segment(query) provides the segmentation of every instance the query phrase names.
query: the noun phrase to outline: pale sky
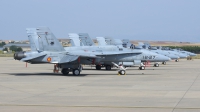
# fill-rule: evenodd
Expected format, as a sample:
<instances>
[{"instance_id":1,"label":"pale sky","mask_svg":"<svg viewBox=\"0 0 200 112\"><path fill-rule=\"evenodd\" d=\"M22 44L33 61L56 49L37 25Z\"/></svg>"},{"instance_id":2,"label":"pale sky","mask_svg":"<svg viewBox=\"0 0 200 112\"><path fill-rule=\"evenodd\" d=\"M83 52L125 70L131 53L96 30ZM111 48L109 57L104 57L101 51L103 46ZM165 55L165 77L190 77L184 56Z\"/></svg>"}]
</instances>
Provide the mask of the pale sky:
<instances>
[{"instance_id":1,"label":"pale sky","mask_svg":"<svg viewBox=\"0 0 200 112\"><path fill-rule=\"evenodd\" d=\"M10 39L15 40L28 40L25 28L33 28L39 26L48 26L57 38L67 38L69 33L89 33L90 37L94 38L98 36L107 36L115 38L135 40L143 40L166 41L196 42L200 42L200 0L0 0L0 28L1 34L0 39L6 40Z\"/></svg>"}]
</instances>

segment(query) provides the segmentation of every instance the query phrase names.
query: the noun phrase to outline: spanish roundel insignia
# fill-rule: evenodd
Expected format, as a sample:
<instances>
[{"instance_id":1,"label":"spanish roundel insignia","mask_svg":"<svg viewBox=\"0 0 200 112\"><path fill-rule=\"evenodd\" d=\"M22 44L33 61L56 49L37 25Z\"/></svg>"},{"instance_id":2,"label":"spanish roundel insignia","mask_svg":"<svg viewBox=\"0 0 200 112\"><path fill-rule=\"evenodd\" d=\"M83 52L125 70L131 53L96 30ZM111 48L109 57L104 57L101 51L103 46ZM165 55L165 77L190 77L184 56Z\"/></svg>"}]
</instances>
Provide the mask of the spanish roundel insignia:
<instances>
[{"instance_id":1,"label":"spanish roundel insignia","mask_svg":"<svg viewBox=\"0 0 200 112\"><path fill-rule=\"evenodd\" d=\"M48 57L47 60L49 62L51 62L51 57Z\"/></svg>"}]
</instances>

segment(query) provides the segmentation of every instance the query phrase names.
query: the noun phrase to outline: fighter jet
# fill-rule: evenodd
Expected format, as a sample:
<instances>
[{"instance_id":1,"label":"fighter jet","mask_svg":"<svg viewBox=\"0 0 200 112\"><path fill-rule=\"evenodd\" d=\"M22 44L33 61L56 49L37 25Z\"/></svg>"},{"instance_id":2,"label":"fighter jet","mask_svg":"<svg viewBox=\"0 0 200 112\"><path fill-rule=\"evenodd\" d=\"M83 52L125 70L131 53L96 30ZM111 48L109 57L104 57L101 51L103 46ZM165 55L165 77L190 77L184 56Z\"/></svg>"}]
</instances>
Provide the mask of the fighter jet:
<instances>
[{"instance_id":1,"label":"fighter jet","mask_svg":"<svg viewBox=\"0 0 200 112\"><path fill-rule=\"evenodd\" d=\"M153 52L164 55L165 56L172 58L171 59L176 61L177 63L179 60L180 56L181 56L183 55L178 55L177 53L169 51L163 50L162 49L158 47L153 47L149 45L151 44L147 43L140 42L140 46L141 44L142 48L147 49ZM165 60L163 63L162 61L162 64L166 64Z\"/></svg>"},{"instance_id":2,"label":"fighter jet","mask_svg":"<svg viewBox=\"0 0 200 112\"><path fill-rule=\"evenodd\" d=\"M185 51L179 48L180 49L172 49L168 47L163 47L162 49L170 51L173 51L177 53L178 54L184 55L181 57L186 58L186 56L196 56L196 54L194 53L190 53L192 52Z\"/></svg>"},{"instance_id":3,"label":"fighter jet","mask_svg":"<svg viewBox=\"0 0 200 112\"><path fill-rule=\"evenodd\" d=\"M63 47L51 32L48 28L44 27L40 27L36 28L28 28L26 29L28 36L29 42L30 40L31 51L23 52L16 52L14 55L14 59L33 64L42 64L46 63L53 64L58 64L59 67L62 68L62 73L64 74L68 74L69 72L73 72L73 75L79 75L81 71L81 66L78 60L82 56L78 55L74 55L66 51Z\"/></svg>"},{"instance_id":4,"label":"fighter jet","mask_svg":"<svg viewBox=\"0 0 200 112\"><path fill-rule=\"evenodd\" d=\"M173 49L173 51L178 51L184 54L191 56L196 56L197 54L187 51L185 51L181 49L175 50L177 49Z\"/></svg>"},{"instance_id":5,"label":"fighter jet","mask_svg":"<svg viewBox=\"0 0 200 112\"><path fill-rule=\"evenodd\" d=\"M163 50L164 51L170 52L168 53L174 54L180 57L181 59L189 57L188 56L188 54L185 54L178 51L173 50L168 47L163 47L160 46L156 48ZM180 60L175 60L177 62Z\"/></svg>"},{"instance_id":6,"label":"fighter jet","mask_svg":"<svg viewBox=\"0 0 200 112\"><path fill-rule=\"evenodd\" d=\"M122 57L124 58L123 61L120 61L116 62L115 60L115 63L122 63L126 66L128 63L128 66L133 65L140 65L139 69L144 70L142 69L146 69L145 68L143 64L141 64L141 62L152 61L159 61L163 59L164 60L170 60L170 58L154 53L148 51L136 50L124 48L120 44L120 41L118 41L119 43L118 43L119 45L118 46L114 45L107 45L107 44L104 37L97 37L98 45L99 46L94 46L94 44L93 43L89 44L93 46L82 46L82 50L83 48L85 49L87 48L95 50L95 49L104 50L110 52L117 52L119 53L123 51L130 52L140 52L142 53L134 56L132 56ZM114 56L116 57L110 57L110 59L105 61L106 60L102 60L100 64L96 64L96 69L99 70L100 70L102 66L105 66L106 70L110 70L112 65L112 58L118 57L119 59L123 58L118 55ZM85 34L85 35L82 33L81 35L83 36L84 35L85 38L79 38L80 40L80 42L85 41L87 41L84 39L92 39L87 35L89 34ZM74 40L73 39L77 40L79 39L74 39L78 37L78 35L77 33L75 37L75 34L69 34L70 39ZM67 49L71 49L74 47L69 48ZM78 49L80 49L79 47Z\"/></svg>"}]
</instances>

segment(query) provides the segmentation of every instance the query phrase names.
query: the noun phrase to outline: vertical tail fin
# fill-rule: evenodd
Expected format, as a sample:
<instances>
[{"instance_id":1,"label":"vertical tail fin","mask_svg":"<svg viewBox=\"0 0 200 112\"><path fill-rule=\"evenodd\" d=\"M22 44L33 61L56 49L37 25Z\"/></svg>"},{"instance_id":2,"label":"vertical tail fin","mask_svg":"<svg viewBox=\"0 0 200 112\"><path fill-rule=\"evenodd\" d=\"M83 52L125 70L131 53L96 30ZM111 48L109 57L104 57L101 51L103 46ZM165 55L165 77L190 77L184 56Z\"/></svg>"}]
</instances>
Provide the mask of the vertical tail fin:
<instances>
[{"instance_id":1,"label":"vertical tail fin","mask_svg":"<svg viewBox=\"0 0 200 112\"><path fill-rule=\"evenodd\" d=\"M119 39L114 39L110 37L105 37L105 42L106 40L107 45L114 45L120 47L118 48L123 48L122 44L123 44L121 40Z\"/></svg>"},{"instance_id":2,"label":"vertical tail fin","mask_svg":"<svg viewBox=\"0 0 200 112\"><path fill-rule=\"evenodd\" d=\"M95 45L93 41L89 36L88 33L79 33L79 38L81 42L84 46L94 46Z\"/></svg>"},{"instance_id":3,"label":"vertical tail fin","mask_svg":"<svg viewBox=\"0 0 200 112\"><path fill-rule=\"evenodd\" d=\"M100 46L104 46L107 45L107 44L104 37L96 37L98 42L99 47Z\"/></svg>"},{"instance_id":4,"label":"vertical tail fin","mask_svg":"<svg viewBox=\"0 0 200 112\"><path fill-rule=\"evenodd\" d=\"M68 35L70 39L71 46L82 46L80 44L79 35L75 33L69 33Z\"/></svg>"},{"instance_id":5,"label":"vertical tail fin","mask_svg":"<svg viewBox=\"0 0 200 112\"><path fill-rule=\"evenodd\" d=\"M123 39L122 41L123 45L122 43L123 47L128 48L134 48L134 46L129 39Z\"/></svg>"},{"instance_id":6,"label":"vertical tail fin","mask_svg":"<svg viewBox=\"0 0 200 112\"><path fill-rule=\"evenodd\" d=\"M56 39L54 35L50 30L48 27L39 27L37 28L29 28L25 29L27 30L27 32L30 42L31 46L31 50L44 51L65 51L63 47L58 40L59 39Z\"/></svg>"},{"instance_id":7,"label":"vertical tail fin","mask_svg":"<svg viewBox=\"0 0 200 112\"><path fill-rule=\"evenodd\" d=\"M105 41L107 45L113 45L113 38L109 37L105 37Z\"/></svg>"},{"instance_id":8,"label":"vertical tail fin","mask_svg":"<svg viewBox=\"0 0 200 112\"><path fill-rule=\"evenodd\" d=\"M28 28L26 29L28 36L28 38L30 43L31 51L40 51L38 40L37 37L38 39L37 31L36 33L36 28Z\"/></svg>"}]
</instances>

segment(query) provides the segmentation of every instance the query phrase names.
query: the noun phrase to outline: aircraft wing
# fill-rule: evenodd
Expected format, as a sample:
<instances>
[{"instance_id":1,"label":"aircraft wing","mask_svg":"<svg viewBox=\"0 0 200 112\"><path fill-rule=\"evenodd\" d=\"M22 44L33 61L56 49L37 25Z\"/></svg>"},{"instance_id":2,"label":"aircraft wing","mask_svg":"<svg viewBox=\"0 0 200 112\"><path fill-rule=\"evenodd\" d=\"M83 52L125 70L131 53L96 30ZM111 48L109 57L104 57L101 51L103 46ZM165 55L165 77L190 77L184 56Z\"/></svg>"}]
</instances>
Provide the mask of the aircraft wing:
<instances>
[{"instance_id":1,"label":"aircraft wing","mask_svg":"<svg viewBox=\"0 0 200 112\"><path fill-rule=\"evenodd\" d=\"M129 52L109 52L105 51L107 52L70 52L70 55L77 55L81 57L86 57L97 58L101 58L99 56L111 55L115 55L120 54L118 55L123 54L139 54L143 53L139 51Z\"/></svg>"},{"instance_id":2,"label":"aircraft wing","mask_svg":"<svg viewBox=\"0 0 200 112\"><path fill-rule=\"evenodd\" d=\"M143 53L139 51L136 51L132 52L99 52L95 54L99 56L100 55L111 55L124 54L139 54Z\"/></svg>"},{"instance_id":3,"label":"aircraft wing","mask_svg":"<svg viewBox=\"0 0 200 112\"><path fill-rule=\"evenodd\" d=\"M91 52L71 52L68 54L77 56L82 57L96 58L101 58L99 57L93 53Z\"/></svg>"}]
</instances>

